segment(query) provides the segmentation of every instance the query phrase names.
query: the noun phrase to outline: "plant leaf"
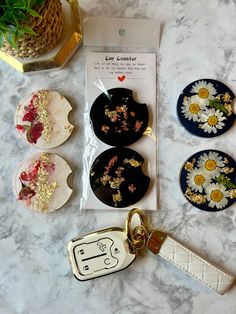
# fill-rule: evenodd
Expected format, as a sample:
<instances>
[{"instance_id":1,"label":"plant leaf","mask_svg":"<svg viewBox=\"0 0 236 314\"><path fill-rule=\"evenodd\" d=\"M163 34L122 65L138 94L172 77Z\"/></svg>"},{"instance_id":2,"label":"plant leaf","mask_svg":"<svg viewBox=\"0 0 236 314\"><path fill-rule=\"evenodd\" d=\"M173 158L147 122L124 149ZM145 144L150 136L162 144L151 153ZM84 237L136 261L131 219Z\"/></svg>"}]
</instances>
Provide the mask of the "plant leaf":
<instances>
[{"instance_id":1,"label":"plant leaf","mask_svg":"<svg viewBox=\"0 0 236 314\"><path fill-rule=\"evenodd\" d=\"M33 8L36 2L36 0L29 0L28 3L28 9L29 9Z\"/></svg>"},{"instance_id":2,"label":"plant leaf","mask_svg":"<svg viewBox=\"0 0 236 314\"><path fill-rule=\"evenodd\" d=\"M40 17L40 16L35 10L31 9L28 10L28 11L30 15L32 15L34 17Z\"/></svg>"},{"instance_id":3,"label":"plant leaf","mask_svg":"<svg viewBox=\"0 0 236 314\"><path fill-rule=\"evenodd\" d=\"M7 31L7 28L5 24L4 26L4 24L0 22L0 32L3 33Z\"/></svg>"},{"instance_id":4,"label":"plant leaf","mask_svg":"<svg viewBox=\"0 0 236 314\"><path fill-rule=\"evenodd\" d=\"M236 184L233 183L230 178L229 178L224 175L220 175L216 178L214 179L219 183L223 185L227 188L234 189L236 188Z\"/></svg>"},{"instance_id":5,"label":"plant leaf","mask_svg":"<svg viewBox=\"0 0 236 314\"><path fill-rule=\"evenodd\" d=\"M16 47L16 44L14 40L14 34L12 33L7 33L6 36L7 37L5 37L12 47Z\"/></svg>"},{"instance_id":6,"label":"plant leaf","mask_svg":"<svg viewBox=\"0 0 236 314\"><path fill-rule=\"evenodd\" d=\"M31 29L32 28L26 27L25 26L21 28L21 31L25 32L23 33L25 34L36 35L38 34Z\"/></svg>"},{"instance_id":7,"label":"plant leaf","mask_svg":"<svg viewBox=\"0 0 236 314\"><path fill-rule=\"evenodd\" d=\"M25 9L25 5L23 0L17 0L19 1L14 1L14 5L13 3L12 7L15 8Z\"/></svg>"},{"instance_id":8,"label":"plant leaf","mask_svg":"<svg viewBox=\"0 0 236 314\"><path fill-rule=\"evenodd\" d=\"M2 34L0 34L0 48L2 48L4 40L4 35Z\"/></svg>"},{"instance_id":9,"label":"plant leaf","mask_svg":"<svg viewBox=\"0 0 236 314\"><path fill-rule=\"evenodd\" d=\"M227 114L228 112L228 111L220 101L214 100L210 100L209 102L209 106L213 108L215 108L215 109Z\"/></svg>"},{"instance_id":10,"label":"plant leaf","mask_svg":"<svg viewBox=\"0 0 236 314\"><path fill-rule=\"evenodd\" d=\"M4 39L7 41L15 48L17 40L27 34L33 35L37 35L33 30L27 23L30 16L36 17L40 17L40 16L34 7L45 4L45 0L0 0L0 31L1 43Z\"/></svg>"}]
</instances>

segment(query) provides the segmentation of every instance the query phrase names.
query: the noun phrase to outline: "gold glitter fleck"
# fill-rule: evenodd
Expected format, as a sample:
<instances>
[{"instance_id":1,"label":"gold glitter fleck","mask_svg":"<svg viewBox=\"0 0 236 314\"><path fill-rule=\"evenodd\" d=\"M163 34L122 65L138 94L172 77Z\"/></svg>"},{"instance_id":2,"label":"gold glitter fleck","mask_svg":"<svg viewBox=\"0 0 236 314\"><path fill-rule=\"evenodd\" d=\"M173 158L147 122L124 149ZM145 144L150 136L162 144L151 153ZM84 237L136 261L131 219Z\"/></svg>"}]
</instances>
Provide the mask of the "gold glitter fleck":
<instances>
[{"instance_id":1,"label":"gold glitter fleck","mask_svg":"<svg viewBox=\"0 0 236 314\"><path fill-rule=\"evenodd\" d=\"M102 184L105 186L107 183L107 181L108 183L111 178L108 174L105 174L102 178L101 176L101 180L100 178Z\"/></svg>"},{"instance_id":2,"label":"gold glitter fleck","mask_svg":"<svg viewBox=\"0 0 236 314\"><path fill-rule=\"evenodd\" d=\"M109 182L111 188L114 189L118 189L121 183L125 181L126 180L122 177L116 177L118 178L113 178L113 180Z\"/></svg>"},{"instance_id":3,"label":"gold glitter fleck","mask_svg":"<svg viewBox=\"0 0 236 314\"><path fill-rule=\"evenodd\" d=\"M45 166L47 166L51 163L50 158L48 153L41 153L40 160L40 165L37 176L36 189L36 208L42 211L46 211L48 210L48 206L54 192L57 187L57 183L55 181L51 182L48 182L48 176L49 176L48 172L45 168Z\"/></svg>"},{"instance_id":4,"label":"gold glitter fleck","mask_svg":"<svg viewBox=\"0 0 236 314\"><path fill-rule=\"evenodd\" d=\"M115 204L116 207L117 205L117 203L122 201L122 196L119 190L118 190L117 194L113 194L112 197Z\"/></svg>"},{"instance_id":5,"label":"gold glitter fleck","mask_svg":"<svg viewBox=\"0 0 236 314\"><path fill-rule=\"evenodd\" d=\"M43 139L45 142L49 142L52 136L53 126L52 127L52 122L49 116L47 108L48 104L48 92L44 90L37 92L37 99L36 97L33 101L33 103L37 110L38 118L39 122L41 122L42 123L44 128L43 127L42 135Z\"/></svg>"}]
</instances>

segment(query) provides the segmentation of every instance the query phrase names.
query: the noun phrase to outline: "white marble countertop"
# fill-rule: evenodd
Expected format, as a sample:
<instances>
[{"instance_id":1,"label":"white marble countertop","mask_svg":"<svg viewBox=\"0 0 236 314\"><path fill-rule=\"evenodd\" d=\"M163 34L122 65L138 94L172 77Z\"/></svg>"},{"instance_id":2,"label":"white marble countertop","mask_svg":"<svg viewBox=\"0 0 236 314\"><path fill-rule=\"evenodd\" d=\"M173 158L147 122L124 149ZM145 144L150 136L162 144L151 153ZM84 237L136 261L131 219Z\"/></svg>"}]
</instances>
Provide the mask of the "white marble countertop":
<instances>
[{"instance_id":1,"label":"white marble countertop","mask_svg":"<svg viewBox=\"0 0 236 314\"><path fill-rule=\"evenodd\" d=\"M81 180L83 141L83 114L85 83L85 52L81 47L63 70L54 73L29 76L20 74L1 61L0 66L1 123L0 128L1 145L0 156L0 251L0 313L6 314L103 313L141 313L182 314L215 313L234 314L236 310L236 286L223 296L218 295L162 259L149 253L139 258L128 269L116 274L83 283L77 281L73 278L67 258L66 245L70 239L80 234L112 225L122 226L126 217L126 212L117 210L110 212L79 212L79 205L81 186ZM236 93L236 34L235 30L236 4L235 0L113 0L80 0L83 15L137 18L151 18L159 20L161 24L161 37L157 88L160 97L159 104L160 112L158 125L159 133L160 209L152 214L152 221L156 226L168 231L175 237L198 251L236 276L236 213L235 205L221 212L213 213L200 211L187 202L181 192L178 181L180 168L185 160L194 153L203 149L214 148L224 151L236 159L236 125L224 135L211 139L203 139L192 136L181 127L176 117L176 101L181 90L190 82L200 78L210 78L222 80ZM72 118L76 128L71 138L63 145L52 151L67 159L74 171L73 181L74 195L63 209L49 215L42 215L23 208L16 200L11 189L13 174L18 163L26 156L36 151L17 138L14 128L14 112L19 101L32 91L43 88L57 90L69 99L75 109Z\"/></svg>"}]
</instances>

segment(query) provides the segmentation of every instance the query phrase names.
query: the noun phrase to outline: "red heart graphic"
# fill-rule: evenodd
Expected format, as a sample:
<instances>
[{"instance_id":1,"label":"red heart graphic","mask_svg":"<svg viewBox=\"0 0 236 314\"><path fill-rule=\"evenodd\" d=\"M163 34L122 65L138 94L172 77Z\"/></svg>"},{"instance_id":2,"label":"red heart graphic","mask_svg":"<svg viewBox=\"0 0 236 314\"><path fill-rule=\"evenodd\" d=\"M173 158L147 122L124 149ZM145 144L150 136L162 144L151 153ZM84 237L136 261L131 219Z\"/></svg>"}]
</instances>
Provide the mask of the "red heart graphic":
<instances>
[{"instance_id":1,"label":"red heart graphic","mask_svg":"<svg viewBox=\"0 0 236 314\"><path fill-rule=\"evenodd\" d=\"M122 76L118 76L118 80L122 82L123 81L125 80L126 76L124 75Z\"/></svg>"}]
</instances>

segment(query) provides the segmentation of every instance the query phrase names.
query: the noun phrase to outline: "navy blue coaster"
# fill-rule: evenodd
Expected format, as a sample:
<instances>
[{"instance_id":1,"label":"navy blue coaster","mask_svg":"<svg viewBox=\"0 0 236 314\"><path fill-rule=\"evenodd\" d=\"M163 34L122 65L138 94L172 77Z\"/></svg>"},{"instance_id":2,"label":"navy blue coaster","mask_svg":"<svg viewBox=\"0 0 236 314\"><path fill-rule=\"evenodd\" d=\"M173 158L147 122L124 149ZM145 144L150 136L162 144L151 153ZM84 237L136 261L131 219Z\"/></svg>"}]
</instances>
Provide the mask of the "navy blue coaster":
<instances>
[{"instance_id":1,"label":"navy blue coaster","mask_svg":"<svg viewBox=\"0 0 236 314\"><path fill-rule=\"evenodd\" d=\"M191 156L183 165L180 175L180 183L182 191L184 195L190 203L201 210L213 212L220 211L230 206L235 202L236 196L236 185L235 183L236 179L235 175L236 163L230 156L220 151L212 149L213 150L203 150Z\"/></svg>"},{"instance_id":2,"label":"navy blue coaster","mask_svg":"<svg viewBox=\"0 0 236 314\"><path fill-rule=\"evenodd\" d=\"M90 115L95 135L103 142L112 146L127 146L135 142L140 138L141 138L148 125L149 114L146 104L140 104L133 99L132 90L124 88L113 88L98 96L91 107Z\"/></svg>"},{"instance_id":3,"label":"navy blue coaster","mask_svg":"<svg viewBox=\"0 0 236 314\"><path fill-rule=\"evenodd\" d=\"M208 79L202 79L193 82L184 88L178 99L177 106L177 115L182 125L191 133L198 136L207 138L220 135L227 131L232 126L235 119L235 116L233 112L233 101L235 97L232 91L224 84L216 80Z\"/></svg>"},{"instance_id":4,"label":"navy blue coaster","mask_svg":"<svg viewBox=\"0 0 236 314\"><path fill-rule=\"evenodd\" d=\"M97 198L104 203L109 206L120 208L129 206L136 203L144 196L148 189L150 182L150 178L144 175L142 171L142 167L144 160L142 156L135 151L128 148L121 148L117 147L106 150L95 159L90 171L90 184L93 191Z\"/></svg>"}]
</instances>

